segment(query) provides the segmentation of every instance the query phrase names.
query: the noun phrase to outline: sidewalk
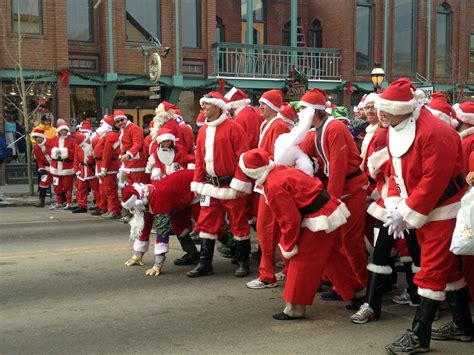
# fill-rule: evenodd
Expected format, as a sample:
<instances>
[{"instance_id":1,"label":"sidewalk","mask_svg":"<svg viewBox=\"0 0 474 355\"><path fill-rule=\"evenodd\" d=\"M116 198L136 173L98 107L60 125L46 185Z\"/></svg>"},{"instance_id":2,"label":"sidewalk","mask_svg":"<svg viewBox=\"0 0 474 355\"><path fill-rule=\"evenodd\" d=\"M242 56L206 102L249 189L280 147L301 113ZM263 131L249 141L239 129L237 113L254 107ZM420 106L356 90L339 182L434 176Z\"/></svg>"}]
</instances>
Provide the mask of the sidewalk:
<instances>
[{"instance_id":1,"label":"sidewalk","mask_svg":"<svg viewBox=\"0 0 474 355\"><path fill-rule=\"evenodd\" d=\"M0 185L0 207L12 207L31 206L38 201L37 192L37 185L34 186L35 196L30 196L29 191L29 184L11 184L9 185Z\"/></svg>"}]
</instances>

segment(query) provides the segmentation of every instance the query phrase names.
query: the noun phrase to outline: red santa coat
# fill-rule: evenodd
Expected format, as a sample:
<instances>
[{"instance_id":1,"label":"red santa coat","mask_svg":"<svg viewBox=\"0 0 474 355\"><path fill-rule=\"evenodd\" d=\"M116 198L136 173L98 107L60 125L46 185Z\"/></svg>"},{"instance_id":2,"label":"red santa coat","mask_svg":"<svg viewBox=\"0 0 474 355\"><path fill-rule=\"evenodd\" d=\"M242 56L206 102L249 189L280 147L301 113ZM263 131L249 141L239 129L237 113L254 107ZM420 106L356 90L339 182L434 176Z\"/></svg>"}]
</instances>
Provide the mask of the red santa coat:
<instances>
[{"instance_id":1,"label":"red santa coat","mask_svg":"<svg viewBox=\"0 0 474 355\"><path fill-rule=\"evenodd\" d=\"M354 141L345 124L329 116L319 130L322 134L316 134L316 131L310 131L300 146L301 148L308 156L317 158L321 173L328 179L327 188L329 193L339 199L352 193L360 189L367 184L367 177L364 172L351 178L351 174L356 174L360 169L362 161Z\"/></svg>"},{"instance_id":2,"label":"red santa coat","mask_svg":"<svg viewBox=\"0 0 474 355\"><path fill-rule=\"evenodd\" d=\"M474 150L474 127L472 127L460 132L460 134L462 141L462 145L465 163L464 164L464 172L466 176L469 172L469 158L471 154Z\"/></svg>"},{"instance_id":3,"label":"red santa coat","mask_svg":"<svg viewBox=\"0 0 474 355\"><path fill-rule=\"evenodd\" d=\"M187 169L189 164L194 164L194 156L186 152L186 148L178 143L175 147L175 156L173 162L170 164L166 164L161 161L158 154L158 149L155 149L153 156L154 167L152 170L152 180L158 180L165 176L170 175L180 170Z\"/></svg>"},{"instance_id":4,"label":"red santa coat","mask_svg":"<svg viewBox=\"0 0 474 355\"><path fill-rule=\"evenodd\" d=\"M96 162L96 170L98 174L103 170L104 168L107 174L117 174L120 167L119 154L120 150L119 147L120 143L118 133L111 131L109 131L102 136L94 149L94 155Z\"/></svg>"},{"instance_id":5,"label":"red santa coat","mask_svg":"<svg viewBox=\"0 0 474 355\"><path fill-rule=\"evenodd\" d=\"M250 181L240 169L238 163L240 155L248 150L248 145L243 131L241 127L223 113L216 121L208 122L199 131L196 143L195 158L195 169L194 178L190 189L197 194L225 200L235 199L238 191L249 193L252 191L252 185ZM229 185L218 187L206 182L206 175L219 178L229 176L233 177Z\"/></svg>"},{"instance_id":6,"label":"red santa coat","mask_svg":"<svg viewBox=\"0 0 474 355\"><path fill-rule=\"evenodd\" d=\"M123 155L128 155L130 159L123 162L123 171L126 173L141 172L145 171L147 159L147 153L145 149L143 133L142 129L128 120L126 127L120 130L119 141L120 139L120 149Z\"/></svg>"},{"instance_id":7,"label":"red santa coat","mask_svg":"<svg viewBox=\"0 0 474 355\"><path fill-rule=\"evenodd\" d=\"M82 144L76 146L74 161L74 170L78 179L82 181L89 180L97 178L95 172L95 160L93 155L92 146L88 144Z\"/></svg>"},{"instance_id":8,"label":"red santa coat","mask_svg":"<svg viewBox=\"0 0 474 355\"><path fill-rule=\"evenodd\" d=\"M185 147L187 153L189 154L193 154L195 145L195 140L194 133L190 125L189 125L185 122L183 121L179 123L179 127L181 132L182 138L181 144Z\"/></svg>"},{"instance_id":9,"label":"red santa coat","mask_svg":"<svg viewBox=\"0 0 474 355\"><path fill-rule=\"evenodd\" d=\"M51 163L50 170L51 174L59 176L67 176L74 175L74 158L75 148L76 144L74 138L68 136L64 137L60 137L56 136L48 140L48 144L51 148Z\"/></svg>"},{"instance_id":10,"label":"red santa coat","mask_svg":"<svg viewBox=\"0 0 474 355\"><path fill-rule=\"evenodd\" d=\"M258 147L260 132L260 128L264 120L263 116L257 108L250 106L246 106L236 110L235 117L234 121L239 124L244 131L249 143L249 149L253 149Z\"/></svg>"},{"instance_id":11,"label":"red santa coat","mask_svg":"<svg viewBox=\"0 0 474 355\"><path fill-rule=\"evenodd\" d=\"M418 118L413 116L403 122L395 128L391 127L389 133L389 151L392 163L392 174L401 196L402 200L396 207L410 227L419 228L428 222L455 219L460 206L460 200L464 193L465 189L460 189L458 193L441 203L439 201L451 181L455 183L455 178L461 176L464 170L464 162L461 141L459 135L444 123L432 115L426 108L421 108ZM394 189L390 189L390 196L393 196Z\"/></svg>"},{"instance_id":12,"label":"red santa coat","mask_svg":"<svg viewBox=\"0 0 474 355\"><path fill-rule=\"evenodd\" d=\"M46 139L42 145L41 143L41 145L37 143L33 145L33 151L36 162L37 162L38 170L45 169L48 173L50 170L50 166L51 162L50 151L51 149L47 143Z\"/></svg>"},{"instance_id":13,"label":"red santa coat","mask_svg":"<svg viewBox=\"0 0 474 355\"><path fill-rule=\"evenodd\" d=\"M275 143L276 140L281 134L290 132L290 129L286 123L279 117L277 116L269 121L265 121L261 124L259 138L258 148L264 149L269 155L271 160L273 159Z\"/></svg>"}]
</instances>

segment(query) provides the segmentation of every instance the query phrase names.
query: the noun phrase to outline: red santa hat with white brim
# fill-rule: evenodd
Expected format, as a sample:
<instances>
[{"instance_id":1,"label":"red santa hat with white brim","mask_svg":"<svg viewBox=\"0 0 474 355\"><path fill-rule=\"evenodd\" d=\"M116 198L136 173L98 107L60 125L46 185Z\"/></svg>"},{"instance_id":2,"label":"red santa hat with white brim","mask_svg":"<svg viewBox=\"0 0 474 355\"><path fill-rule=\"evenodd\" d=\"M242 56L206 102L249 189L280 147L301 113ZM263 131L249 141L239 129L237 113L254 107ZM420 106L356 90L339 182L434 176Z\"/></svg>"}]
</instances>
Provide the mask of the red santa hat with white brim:
<instances>
[{"instance_id":1,"label":"red santa hat with white brim","mask_svg":"<svg viewBox=\"0 0 474 355\"><path fill-rule=\"evenodd\" d=\"M286 102L284 103L283 103L282 107L279 113L277 114L280 116L285 120L295 123L298 117L295 108L290 104Z\"/></svg>"},{"instance_id":2,"label":"red santa hat with white brim","mask_svg":"<svg viewBox=\"0 0 474 355\"><path fill-rule=\"evenodd\" d=\"M367 95L362 103L361 107L364 108L369 103L375 103L376 100L379 96L379 94L373 92Z\"/></svg>"},{"instance_id":3,"label":"red santa hat with white brim","mask_svg":"<svg viewBox=\"0 0 474 355\"><path fill-rule=\"evenodd\" d=\"M173 141L175 144L178 139L173 135L173 134L171 130L167 128L161 128L158 133L158 135L156 138L157 143L161 143L165 141Z\"/></svg>"},{"instance_id":4,"label":"red santa hat with white brim","mask_svg":"<svg viewBox=\"0 0 474 355\"><path fill-rule=\"evenodd\" d=\"M436 117L447 123L454 128L459 124L456 118L456 113L452 106L449 104L445 95L439 92L436 92L431 95L432 100L425 107Z\"/></svg>"},{"instance_id":5,"label":"red santa hat with white brim","mask_svg":"<svg viewBox=\"0 0 474 355\"><path fill-rule=\"evenodd\" d=\"M92 133L92 126L90 120L86 119L82 121L79 129L80 129L81 132Z\"/></svg>"},{"instance_id":6,"label":"red santa hat with white brim","mask_svg":"<svg viewBox=\"0 0 474 355\"><path fill-rule=\"evenodd\" d=\"M230 109L238 109L242 107L245 107L249 105L251 101L245 93L241 90L235 87L233 87L224 97L228 100Z\"/></svg>"},{"instance_id":7,"label":"red santa hat with white brim","mask_svg":"<svg viewBox=\"0 0 474 355\"><path fill-rule=\"evenodd\" d=\"M453 107L457 115L458 120L462 122L470 125L474 125L474 102L470 101L454 105Z\"/></svg>"},{"instance_id":8,"label":"red santa hat with white brim","mask_svg":"<svg viewBox=\"0 0 474 355\"><path fill-rule=\"evenodd\" d=\"M323 90L316 88L312 88L312 89L306 92L302 97L300 101L300 107L307 107L311 108L315 110L326 110L326 105L327 101L326 98L326 92Z\"/></svg>"},{"instance_id":9,"label":"red santa hat with white brim","mask_svg":"<svg viewBox=\"0 0 474 355\"><path fill-rule=\"evenodd\" d=\"M125 186L125 187L122 191L122 204L121 202L122 207L126 209L137 208L141 210L144 210L144 205L148 204L148 194L149 196L148 186L153 186L139 183L134 183L133 185L129 184Z\"/></svg>"},{"instance_id":10,"label":"red santa hat with white brim","mask_svg":"<svg viewBox=\"0 0 474 355\"><path fill-rule=\"evenodd\" d=\"M257 185L262 185L265 181L270 171L274 168L275 164L269 157L268 153L264 150L260 148L256 148L248 151L240 156L239 162L239 166L245 175L255 180Z\"/></svg>"},{"instance_id":11,"label":"red santa hat with white brim","mask_svg":"<svg viewBox=\"0 0 474 355\"><path fill-rule=\"evenodd\" d=\"M216 91L212 91L200 98L200 103L201 107L205 104L210 104L219 107L224 113L228 111L230 107L226 98L220 93Z\"/></svg>"},{"instance_id":12,"label":"red santa hat with white brim","mask_svg":"<svg viewBox=\"0 0 474 355\"><path fill-rule=\"evenodd\" d=\"M402 115L412 113L421 103L425 97L423 91L416 89L408 78L401 78L389 84L391 85L375 100L375 108L393 115Z\"/></svg>"},{"instance_id":13,"label":"red santa hat with white brim","mask_svg":"<svg viewBox=\"0 0 474 355\"><path fill-rule=\"evenodd\" d=\"M31 137L36 138L40 137L41 138L46 139L45 132L45 130L41 128L37 127L35 128L34 128L31 134Z\"/></svg>"},{"instance_id":14,"label":"red santa hat with white brim","mask_svg":"<svg viewBox=\"0 0 474 355\"><path fill-rule=\"evenodd\" d=\"M114 116L112 115L106 115L102 120L102 124L106 124L107 125L111 128L115 127L114 126Z\"/></svg>"},{"instance_id":15,"label":"red santa hat with white brim","mask_svg":"<svg viewBox=\"0 0 474 355\"><path fill-rule=\"evenodd\" d=\"M195 122L196 124L196 126L200 127L204 125L205 123L206 118L203 110L200 110L200 111L197 117Z\"/></svg>"},{"instance_id":16,"label":"red santa hat with white brim","mask_svg":"<svg viewBox=\"0 0 474 355\"><path fill-rule=\"evenodd\" d=\"M280 90L272 89L274 90L270 90L263 93L259 100L259 102L265 104L270 107L273 111L278 112L282 111L281 110L281 106L283 105L283 94Z\"/></svg>"},{"instance_id":17,"label":"red santa hat with white brim","mask_svg":"<svg viewBox=\"0 0 474 355\"><path fill-rule=\"evenodd\" d=\"M128 119L124 112L120 110L116 110L118 111L114 111L113 116L114 123L118 121L118 120L125 119L127 121Z\"/></svg>"},{"instance_id":18,"label":"red santa hat with white brim","mask_svg":"<svg viewBox=\"0 0 474 355\"><path fill-rule=\"evenodd\" d=\"M61 119L58 119L57 122L57 126L56 131L59 132L63 130L68 130L66 131L70 132L70 128L65 120Z\"/></svg>"}]
</instances>

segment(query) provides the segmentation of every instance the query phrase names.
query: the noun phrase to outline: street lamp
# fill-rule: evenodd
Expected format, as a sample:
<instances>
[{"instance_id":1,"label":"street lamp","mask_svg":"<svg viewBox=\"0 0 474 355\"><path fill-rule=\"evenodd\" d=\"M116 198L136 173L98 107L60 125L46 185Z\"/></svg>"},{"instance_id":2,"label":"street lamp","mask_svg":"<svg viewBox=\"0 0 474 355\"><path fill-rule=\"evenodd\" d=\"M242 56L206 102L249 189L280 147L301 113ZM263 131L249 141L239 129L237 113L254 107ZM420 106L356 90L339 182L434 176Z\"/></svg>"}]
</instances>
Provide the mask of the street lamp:
<instances>
[{"instance_id":1,"label":"street lamp","mask_svg":"<svg viewBox=\"0 0 474 355\"><path fill-rule=\"evenodd\" d=\"M374 90L376 93L380 93L382 85L383 82L385 77L385 73L383 69L380 64L381 63L375 63L375 66L371 73L371 78L373 85Z\"/></svg>"}]
</instances>

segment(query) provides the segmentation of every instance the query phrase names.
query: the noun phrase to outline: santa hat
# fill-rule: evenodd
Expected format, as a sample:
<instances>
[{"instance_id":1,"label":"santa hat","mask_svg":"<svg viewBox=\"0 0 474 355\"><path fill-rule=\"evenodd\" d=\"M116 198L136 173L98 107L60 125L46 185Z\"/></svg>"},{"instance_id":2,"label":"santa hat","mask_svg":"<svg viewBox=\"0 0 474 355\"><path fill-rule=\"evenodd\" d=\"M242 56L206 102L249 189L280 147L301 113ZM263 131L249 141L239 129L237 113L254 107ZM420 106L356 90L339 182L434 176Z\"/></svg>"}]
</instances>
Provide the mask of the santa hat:
<instances>
[{"instance_id":1,"label":"santa hat","mask_svg":"<svg viewBox=\"0 0 474 355\"><path fill-rule=\"evenodd\" d=\"M87 119L84 119L81 123L80 127L80 131L83 131L92 132L92 130L91 121Z\"/></svg>"},{"instance_id":2,"label":"santa hat","mask_svg":"<svg viewBox=\"0 0 474 355\"><path fill-rule=\"evenodd\" d=\"M245 93L241 90L235 87L233 87L224 97L228 100L230 109L237 109L243 107L245 107L249 105L251 101Z\"/></svg>"},{"instance_id":3,"label":"santa hat","mask_svg":"<svg viewBox=\"0 0 474 355\"><path fill-rule=\"evenodd\" d=\"M302 97L300 101L300 106L307 107L311 108L315 110L325 110L326 108L326 92L323 90L316 88L312 88L312 89L306 92Z\"/></svg>"},{"instance_id":4,"label":"santa hat","mask_svg":"<svg viewBox=\"0 0 474 355\"><path fill-rule=\"evenodd\" d=\"M257 148L248 151L240 156L239 162L239 166L246 176L256 180L257 185L262 185L265 181L268 174L275 166L274 162L270 160L267 152L261 148Z\"/></svg>"},{"instance_id":5,"label":"santa hat","mask_svg":"<svg viewBox=\"0 0 474 355\"><path fill-rule=\"evenodd\" d=\"M135 206L137 201L140 200L140 195L136 188L132 185L129 184L125 186L125 187L122 191L122 202L121 204L123 208L128 209L129 209Z\"/></svg>"},{"instance_id":6,"label":"santa hat","mask_svg":"<svg viewBox=\"0 0 474 355\"><path fill-rule=\"evenodd\" d=\"M68 130L66 131L70 132L70 128L65 120L61 119L58 119L56 125L57 123L57 129L56 127L57 132L61 131L62 130Z\"/></svg>"},{"instance_id":7,"label":"santa hat","mask_svg":"<svg viewBox=\"0 0 474 355\"><path fill-rule=\"evenodd\" d=\"M200 102L201 108L205 103L209 104L214 105L220 108L223 112L227 112L230 108L228 104L228 100L220 93L216 91L212 91L200 98Z\"/></svg>"},{"instance_id":8,"label":"santa hat","mask_svg":"<svg viewBox=\"0 0 474 355\"><path fill-rule=\"evenodd\" d=\"M114 116L112 115L107 115L102 119L102 123L107 125L111 127L109 128L113 128L114 124Z\"/></svg>"},{"instance_id":9,"label":"santa hat","mask_svg":"<svg viewBox=\"0 0 474 355\"><path fill-rule=\"evenodd\" d=\"M463 103L454 105L455 112L456 112L458 120L470 125L474 125L474 102L470 101L468 101Z\"/></svg>"},{"instance_id":10,"label":"santa hat","mask_svg":"<svg viewBox=\"0 0 474 355\"><path fill-rule=\"evenodd\" d=\"M162 101L157 107L155 110L155 112L158 116L160 114L162 115L167 114L169 119L172 118L174 118L174 116L178 107L177 107L169 102L165 101Z\"/></svg>"},{"instance_id":11,"label":"santa hat","mask_svg":"<svg viewBox=\"0 0 474 355\"><path fill-rule=\"evenodd\" d=\"M45 132L45 130L41 128L37 127L35 128L34 128L31 134L31 137L37 138L38 137L42 137L40 138L46 139Z\"/></svg>"},{"instance_id":12,"label":"santa hat","mask_svg":"<svg viewBox=\"0 0 474 355\"><path fill-rule=\"evenodd\" d=\"M390 85L380 96L376 98L375 105L376 108L382 111L387 112L393 115L402 115L412 113L421 103L417 101L424 99L424 95L422 91L416 89L408 78L401 78L389 84Z\"/></svg>"},{"instance_id":13,"label":"santa hat","mask_svg":"<svg viewBox=\"0 0 474 355\"><path fill-rule=\"evenodd\" d=\"M77 132L73 132L73 134L72 135L78 145L79 145L84 142L84 141L87 137L87 136L81 133Z\"/></svg>"},{"instance_id":14,"label":"santa hat","mask_svg":"<svg viewBox=\"0 0 474 355\"><path fill-rule=\"evenodd\" d=\"M288 103L286 102L282 104L281 110L279 113L280 117L281 116L285 119L295 122L297 119L297 113L294 107Z\"/></svg>"},{"instance_id":15,"label":"santa hat","mask_svg":"<svg viewBox=\"0 0 474 355\"><path fill-rule=\"evenodd\" d=\"M375 103L376 100L378 96L380 95L374 92L364 96L364 101L361 101L362 105L362 108L366 108L364 107L369 103Z\"/></svg>"},{"instance_id":16,"label":"santa hat","mask_svg":"<svg viewBox=\"0 0 474 355\"><path fill-rule=\"evenodd\" d=\"M124 112L120 110L116 110L115 112L114 110L113 117L114 123L121 119L126 119L124 120L128 121L128 119Z\"/></svg>"},{"instance_id":17,"label":"santa hat","mask_svg":"<svg viewBox=\"0 0 474 355\"><path fill-rule=\"evenodd\" d=\"M265 104L271 108L272 110L279 113L283 104L283 94L280 90L272 89L274 90L270 90L263 93L259 100L259 102Z\"/></svg>"},{"instance_id":18,"label":"santa hat","mask_svg":"<svg viewBox=\"0 0 474 355\"><path fill-rule=\"evenodd\" d=\"M206 118L203 110L200 110L200 111L196 119L196 125L199 127L203 126L205 123Z\"/></svg>"},{"instance_id":19,"label":"santa hat","mask_svg":"<svg viewBox=\"0 0 474 355\"><path fill-rule=\"evenodd\" d=\"M177 140L177 139L173 134L171 130L167 128L161 127L156 138L157 143L161 143L161 142L169 140L174 142L175 144Z\"/></svg>"},{"instance_id":20,"label":"santa hat","mask_svg":"<svg viewBox=\"0 0 474 355\"><path fill-rule=\"evenodd\" d=\"M425 107L436 117L447 123L454 128L458 125L458 121L456 119L456 112L448 102L446 96L440 92L436 92L432 94L432 101Z\"/></svg>"}]
</instances>

